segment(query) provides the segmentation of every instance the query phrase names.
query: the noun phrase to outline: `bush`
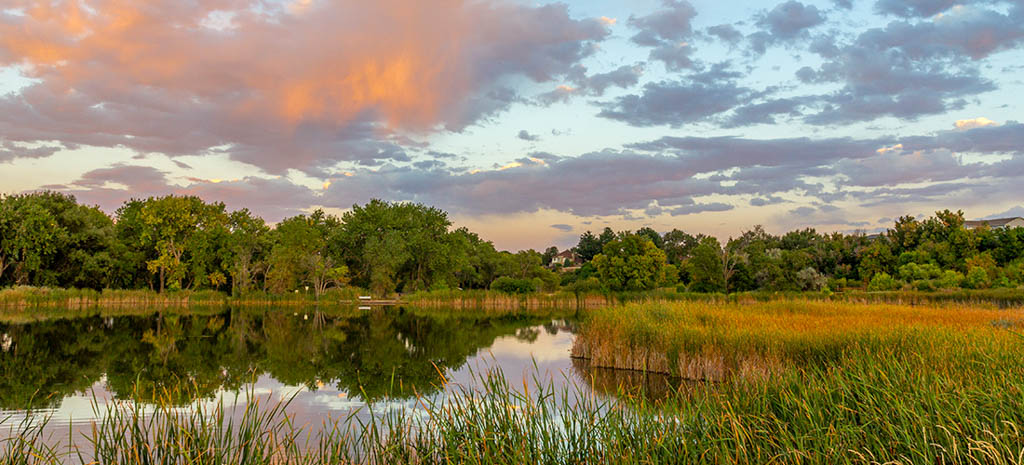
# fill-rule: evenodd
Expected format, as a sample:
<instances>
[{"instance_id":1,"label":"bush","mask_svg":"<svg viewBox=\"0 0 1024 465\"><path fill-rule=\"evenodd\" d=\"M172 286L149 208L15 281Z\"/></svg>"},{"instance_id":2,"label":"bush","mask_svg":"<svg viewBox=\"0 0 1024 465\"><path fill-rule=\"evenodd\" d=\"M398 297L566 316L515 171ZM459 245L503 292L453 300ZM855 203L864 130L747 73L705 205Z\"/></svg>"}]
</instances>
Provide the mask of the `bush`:
<instances>
[{"instance_id":1,"label":"bush","mask_svg":"<svg viewBox=\"0 0 1024 465\"><path fill-rule=\"evenodd\" d=\"M923 291L927 292L936 290L936 280L917 280L912 283L912 285L915 289L919 291Z\"/></svg>"},{"instance_id":2,"label":"bush","mask_svg":"<svg viewBox=\"0 0 1024 465\"><path fill-rule=\"evenodd\" d=\"M796 278L801 290L820 291L827 283L827 278L822 274L812 267L806 267L797 273Z\"/></svg>"},{"instance_id":3,"label":"bush","mask_svg":"<svg viewBox=\"0 0 1024 465\"><path fill-rule=\"evenodd\" d=\"M936 281L936 287L943 289L955 289L960 287L964 279L963 275L953 270L945 270L942 274Z\"/></svg>"},{"instance_id":4,"label":"bush","mask_svg":"<svg viewBox=\"0 0 1024 465\"><path fill-rule=\"evenodd\" d=\"M889 291L898 289L900 287L900 282L895 279L887 273L883 272L879 272L873 276L868 286L868 291Z\"/></svg>"},{"instance_id":5,"label":"bush","mask_svg":"<svg viewBox=\"0 0 1024 465\"><path fill-rule=\"evenodd\" d=\"M971 289L985 289L991 287L991 281L988 273L985 268L978 266L974 266L969 269L966 277L964 280L964 287Z\"/></svg>"},{"instance_id":6,"label":"bush","mask_svg":"<svg viewBox=\"0 0 1024 465\"><path fill-rule=\"evenodd\" d=\"M834 291L842 291L848 287L848 283L847 278L830 278L827 282L827 287Z\"/></svg>"},{"instance_id":7,"label":"bush","mask_svg":"<svg viewBox=\"0 0 1024 465\"><path fill-rule=\"evenodd\" d=\"M937 265L930 263L920 265L916 263L909 263L899 267L898 275L902 279L909 282L913 281L935 279L941 277L942 271Z\"/></svg>"},{"instance_id":8,"label":"bush","mask_svg":"<svg viewBox=\"0 0 1024 465\"><path fill-rule=\"evenodd\" d=\"M592 277L586 279L582 279L574 282L565 289L578 296L585 294L603 292L604 289L599 279Z\"/></svg>"},{"instance_id":9,"label":"bush","mask_svg":"<svg viewBox=\"0 0 1024 465\"><path fill-rule=\"evenodd\" d=\"M537 288L533 280L525 279L518 279L507 277L501 277L494 280L491 284L490 289L511 294L524 294L536 292Z\"/></svg>"}]
</instances>

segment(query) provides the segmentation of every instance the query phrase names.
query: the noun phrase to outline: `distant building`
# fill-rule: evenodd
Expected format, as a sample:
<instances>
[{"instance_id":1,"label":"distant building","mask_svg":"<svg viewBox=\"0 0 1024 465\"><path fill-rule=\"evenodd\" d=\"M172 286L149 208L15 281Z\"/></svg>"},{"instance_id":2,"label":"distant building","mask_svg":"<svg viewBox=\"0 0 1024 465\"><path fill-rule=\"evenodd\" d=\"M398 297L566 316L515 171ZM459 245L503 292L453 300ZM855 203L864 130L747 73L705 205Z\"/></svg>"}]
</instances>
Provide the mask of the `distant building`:
<instances>
[{"instance_id":1,"label":"distant building","mask_svg":"<svg viewBox=\"0 0 1024 465\"><path fill-rule=\"evenodd\" d=\"M1010 229L1020 227L1024 227L1024 218L1020 217L1011 217L1009 218L1004 218L981 220L964 221L964 227L967 229L975 229L983 225L987 225L990 229Z\"/></svg>"},{"instance_id":2,"label":"distant building","mask_svg":"<svg viewBox=\"0 0 1024 465\"><path fill-rule=\"evenodd\" d=\"M556 255L552 259L551 266L560 265L563 267L569 267L581 264L580 258L573 250L565 250Z\"/></svg>"}]
</instances>

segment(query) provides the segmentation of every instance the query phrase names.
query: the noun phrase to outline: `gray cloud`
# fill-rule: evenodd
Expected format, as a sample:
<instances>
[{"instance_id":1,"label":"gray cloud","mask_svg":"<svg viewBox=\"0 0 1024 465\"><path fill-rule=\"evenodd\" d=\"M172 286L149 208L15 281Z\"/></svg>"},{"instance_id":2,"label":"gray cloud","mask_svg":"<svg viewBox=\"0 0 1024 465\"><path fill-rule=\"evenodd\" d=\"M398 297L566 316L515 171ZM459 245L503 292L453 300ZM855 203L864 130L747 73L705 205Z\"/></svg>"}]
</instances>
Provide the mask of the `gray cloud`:
<instances>
[{"instance_id":1,"label":"gray cloud","mask_svg":"<svg viewBox=\"0 0 1024 465\"><path fill-rule=\"evenodd\" d=\"M795 0L790 0L776 6L761 17L757 24L767 30L775 40L788 40L798 37L809 29L821 24L826 20L824 16L814 5L807 5Z\"/></svg>"},{"instance_id":2,"label":"gray cloud","mask_svg":"<svg viewBox=\"0 0 1024 465\"><path fill-rule=\"evenodd\" d=\"M727 64L718 64L707 71L690 75L684 80L675 82L665 81L645 84L642 94L633 94L622 96L611 102L603 103L598 116L625 122L634 126L646 126L667 125L673 127L678 127L686 123L704 120L732 109L744 99L754 94L753 90L738 85L735 80L740 74L727 70Z\"/></svg>"},{"instance_id":3,"label":"gray cloud","mask_svg":"<svg viewBox=\"0 0 1024 465\"><path fill-rule=\"evenodd\" d=\"M707 212L719 212L732 210L736 207L730 204L719 202L712 203L703 203L677 207L669 210L670 216L679 216Z\"/></svg>"},{"instance_id":4,"label":"gray cloud","mask_svg":"<svg viewBox=\"0 0 1024 465\"><path fill-rule=\"evenodd\" d=\"M887 14L905 17L929 17L947 10L957 3L966 3L962 1L952 0L878 0L875 4L875 10L883 14Z\"/></svg>"},{"instance_id":5,"label":"gray cloud","mask_svg":"<svg viewBox=\"0 0 1024 465\"><path fill-rule=\"evenodd\" d=\"M807 116L806 121L813 124L841 124L872 120L881 116L893 116L911 120L923 115L938 114L965 107L966 98L996 89L996 84L982 76L975 61L999 51L1018 46L1024 38L1024 9L1015 6L1009 13L969 6L949 13L939 19L914 22L895 21L882 28L870 29L862 33L849 45L836 46L837 37L820 37L810 48L827 60L819 69L801 68L796 75L804 83L843 83L843 89L821 98L823 106L820 112Z\"/></svg>"},{"instance_id":6,"label":"gray cloud","mask_svg":"<svg viewBox=\"0 0 1024 465\"><path fill-rule=\"evenodd\" d=\"M764 101L760 103L745 105L737 108L733 114L723 122L723 127L738 127L756 124L776 124L775 115L787 115L791 117L799 117L801 113L800 109L813 101L812 99L802 98L781 98Z\"/></svg>"},{"instance_id":7,"label":"gray cloud","mask_svg":"<svg viewBox=\"0 0 1024 465\"><path fill-rule=\"evenodd\" d=\"M632 65L624 65L612 71L587 75L587 68L581 65L575 66L568 76L574 86L560 86L553 90L540 95L536 98L541 104L548 105L557 102L564 102L575 96L602 96L608 88L614 87L625 88L633 87L639 82L639 78L643 74L645 67L642 63Z\"/></svg>"},{"instance_id":8,"label":"gray cloud","mask_svg":"<svg viewBox=\"0 0 1024 465\"><path fill-rule=\"evenodd\" d=\"M570 232L574 229L571 225L563 224L553 224L549 227L565 232Z\"/></svg>"},{"instance_id":9,"label":"gray cloud","mask_svg":"<svg viewBox=\"0 0 1024 465\"><path fill-rule=\"evenodd\" d=\"M98 205L108 212L114 212L125 200L172 194L181 195L196 195L207 201L223 201L229 209L248 208L269 221L276 222L288 216L296 215L317 202L317 196L310 189L296 185L283 178L246 177L241 179L216 182L207 180L193 179L189 184L182 186L174 184L167 176L166 172L147 166L119 164L87 172L68 186L48 186L75 195L82 203Z\"/></svg>"},{"instance_id":10,"label":"gray cloud","mask_svg":"<svg viewBox=\"0 0 1024 465\"><path fill-rule=\"evenodd\" d=\"M719 25L713 26L707 29L707 33L731 45L737 45L743 38L743 34L730 24L721 24Z\"/></svg>"},{"instance_id":11,"label":"gray cloud","mask_svg":"<svg viewBox=\"0 0 1024 465\"><path fill-rule=\"evenodd\" d=\"M676 71L687 68L693 68L695 64L691 56L696 50L687 42L693 34L692 21L697 14L696 10L687 0L663 0L663 8L645 16L639 17L630 17L629 22L630 26L639 30L635 35L631 37L631 41L639 45L652 48L648 59L662 61L670 71Z\"/></svg>"},{"instance_id":12,"label":"gray cloud","mask_svg":"<svg viewBox=\"0 0 1024 465\"><path fill-rule=\"evenodd\" d=\"M517 138L526 141L535 142L540 140L540 136L532 134L525 130L520 130L518 134L517 133Z\"/></svg>"},{"instance_id":13,"label":"gray cloud","mask_svg":"<svg viewBox=\"0 0 1024 465\"><path fill-rule=\"evenodd\" d=\"M65 146L58 146L46 145L30 148L14 142L0 140L0 163L8 163L19 158L46 158L65 148Z\"/></svg>"}]
</instances>

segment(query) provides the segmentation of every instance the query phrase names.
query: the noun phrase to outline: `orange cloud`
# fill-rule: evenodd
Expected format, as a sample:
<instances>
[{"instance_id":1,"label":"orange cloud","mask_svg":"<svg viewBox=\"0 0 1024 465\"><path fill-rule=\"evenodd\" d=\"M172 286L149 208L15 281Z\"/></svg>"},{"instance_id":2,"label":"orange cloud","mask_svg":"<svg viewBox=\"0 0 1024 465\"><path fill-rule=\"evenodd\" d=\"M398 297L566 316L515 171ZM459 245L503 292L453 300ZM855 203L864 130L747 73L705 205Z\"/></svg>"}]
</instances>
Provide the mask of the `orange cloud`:
<instances>
[{"instance_id":1,"label":"orange cloud","mask_svg":"<svg viewBox=\"0 0 1024 465\"><path fill-rule=\"evenodd\" d=\"M129 148L143 153L158 152L172 156L221 153L279 175L292 167L322 176L339 161L375 162L406 157L397 143L400 133L462 128L496 113L518 100L513 86L524 78L540 83L562 81L610 32L600 19L571 19L565 5L526 6L511 0L435 0L315 1L209 0L185 3L178 0L8 0L0 14L0 67L13 65L35 81L15 98L0 99L0 125L7 140L25 143L59 141L70 144Z\"/></svg>"},{"instance_id":2,"label":"orange cloud","mask_svg":"<svg viewBox=\"0 0 1024 465\"><path fill-rule=\"evenodd\" d=\"M997 126L998 123L987 118L983 117L977 117L977 118L957 120L954 125L958 130L965 130L988 126Z\"/></svg>"},{"instance_id":3,"label":"orange cloud","mask_svg":"<svg viewBox=\"0 0 1024 465\"><path fill-rule=\"evenodd\" d=\"M282 6L280 11L258 13L254 0L213 0L205 2L97 0L84 7L76 0L61 2L14 0L25 13L22 17L9 15L0 24L0 64L28 64L33 77L60 75L65 86L101 85L114 94L136 88L154 88L182 98L213 101L229 114L269 116L291 124L307 122L342 126L364 112L373 112L392 127L421 130L463 116L465 98L501 77L501 58L528 69L509 69L542 81L559 68L534 59L517 57L539 41L558 42L600 39L605 33L602 21L561 21L571 28L547 32L548 37L535 38L528 20L540 18L541 11L503 3L485 4L460 0L421 2L390 0L343 2L295 2ZM204 20L217 13L232 12L232 28L217 31L204 26Z\"/></svg>"}]
</instances>

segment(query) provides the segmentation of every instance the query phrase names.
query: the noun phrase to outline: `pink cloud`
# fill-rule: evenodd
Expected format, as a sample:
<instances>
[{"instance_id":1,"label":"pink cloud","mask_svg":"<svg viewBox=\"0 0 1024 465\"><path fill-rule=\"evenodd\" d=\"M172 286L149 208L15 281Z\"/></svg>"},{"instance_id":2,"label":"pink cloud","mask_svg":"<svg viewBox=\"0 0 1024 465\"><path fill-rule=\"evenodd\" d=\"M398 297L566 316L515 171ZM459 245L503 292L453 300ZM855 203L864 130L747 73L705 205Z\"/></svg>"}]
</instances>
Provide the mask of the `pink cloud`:
<instances>
[{"instance_id":1,"label":"pink cloud","mask_svg":"<svg viewBox=\"0 0 1024 465\"><path fill-rule=\"evenodd\" d=\"M528 7L505 2L489 3L449 0L422 2L392 0L345 2L304 2L301 8L276 7L254 0L124 2L117 0L47 2L17 1L8 7L23 10L23 15L0 13L0 65L20 65L40 83L0 100L0 129L11 140L27 142L53 140L175 154L194 154L225 147L232 157L279 173L285 168L323 165L360 156L347 154L351 140L389 141L395 131L431 131L443 126L458 129L489 112L499 111L512 100L487 102L507 77L522 76L541 83L567 74L573 65L593 51L589 42L602 40L609 32L600 19L576 20L569 17L565 6ZM208 27L213 17L221 18L218 27Z\"/></svg>"}]
</instances>

